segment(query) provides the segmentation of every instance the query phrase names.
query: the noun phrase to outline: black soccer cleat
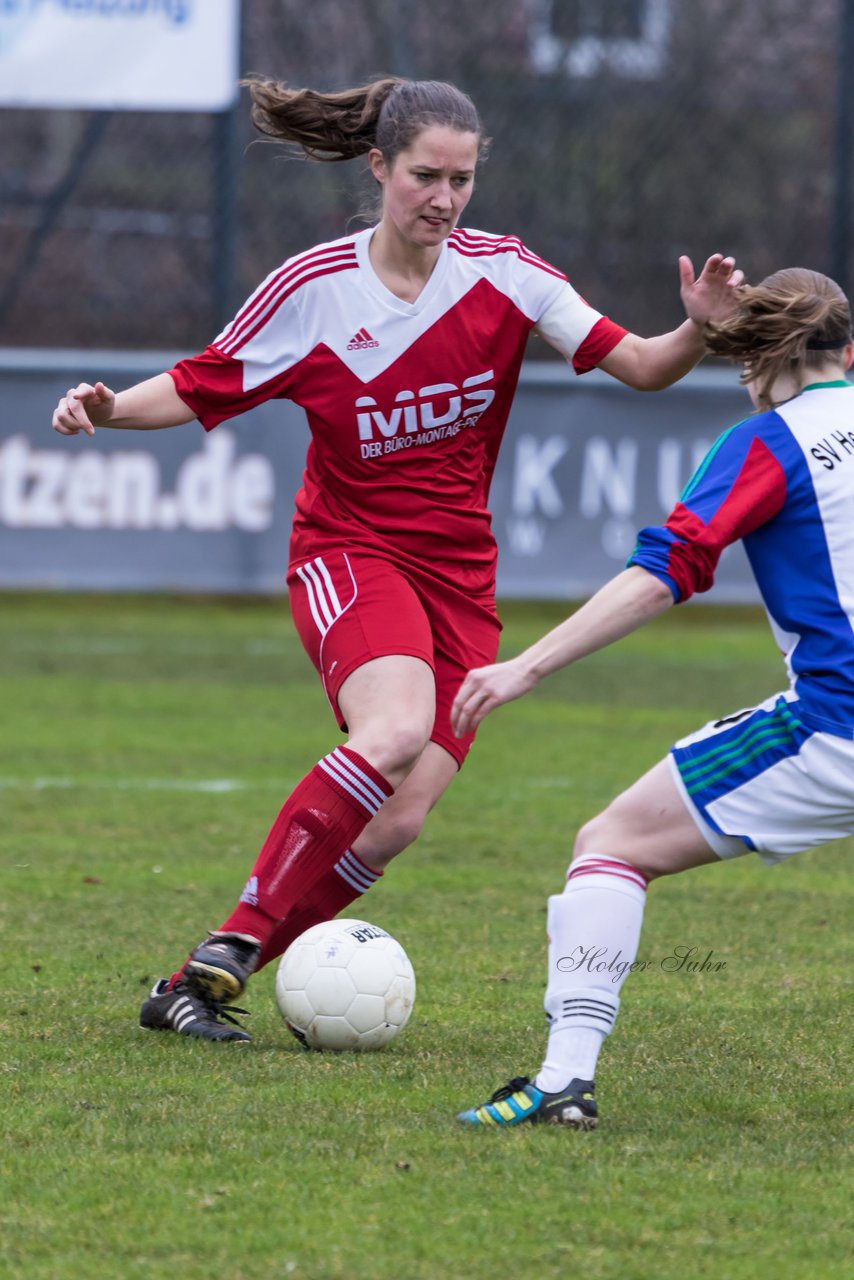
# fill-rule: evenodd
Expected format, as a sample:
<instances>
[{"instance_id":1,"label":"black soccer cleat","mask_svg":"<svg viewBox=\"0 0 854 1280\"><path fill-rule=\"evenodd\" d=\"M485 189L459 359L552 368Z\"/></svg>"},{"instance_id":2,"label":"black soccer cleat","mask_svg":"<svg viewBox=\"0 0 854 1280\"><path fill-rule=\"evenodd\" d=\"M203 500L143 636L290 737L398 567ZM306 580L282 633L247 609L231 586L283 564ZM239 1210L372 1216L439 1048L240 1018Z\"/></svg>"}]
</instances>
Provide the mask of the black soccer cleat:
<instances>
[{"instance_id":1,"label":"black soccer cleat","mask_svg":"<svg viewBox=\"0 0 854 1280\"><path fill-rule=\"evenodd\" d=\"M189 988L182 979L170 990L167 979L159 979L141 1008L139 1026L144 1029L176 1032L182 1035L216 1041L250 1042L251 1038L230 1014L234 1012L245 1014L246 1010L224 1008L221 1004L204 998Z\"/></svg>"},{"instance_id":2,"label":"black soccer cleat","mask_svg":"<svg viewBox=\"0 0 854 1280\"><path fill-rule=\"evenodd\" d=\"M202 999L219 1003L239 997L243 992L249 979L256 967L261 951L260 942L234 934L212 934L193 951L183 970L183 982Z\"/></svg>"},{"instance_id":3,"label":"black soccer cleat","mask_svg":"<svg viewBox=\"0 0 854 1280\"><path fill-rule=\"evenodd\" d=\"M487 1103L458 1114L458 1120L468 1126L493 1128L508 1127L524 1123L551 1123L579 1130L592 1130L598 1125L598 1111L595 1099L593 1082L573 1079L566 1089L552 1094L543 1092L532 1083L528 1076L514 1078L494 1093Z\"/></svg>"}]
</instances>

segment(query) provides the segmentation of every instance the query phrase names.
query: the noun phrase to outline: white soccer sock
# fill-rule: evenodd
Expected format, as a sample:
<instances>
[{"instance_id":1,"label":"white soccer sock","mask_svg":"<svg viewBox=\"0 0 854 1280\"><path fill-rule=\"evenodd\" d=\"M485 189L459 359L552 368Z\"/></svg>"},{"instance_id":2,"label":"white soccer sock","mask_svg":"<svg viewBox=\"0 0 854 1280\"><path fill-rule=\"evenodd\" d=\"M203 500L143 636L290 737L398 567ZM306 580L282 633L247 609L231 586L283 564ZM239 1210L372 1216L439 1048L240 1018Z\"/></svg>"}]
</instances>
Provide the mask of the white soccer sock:
<instances>
[{"instance_id":1,"label":"white soccer sock","mask_svg":"<svg viewBox=\"0 0 854 1280\"><path fill-rule=\"evenodd\" d=\"M564 893L548 898L548 980L544 1004L550 1027L546 1058L536 1078L536 1086L549 1093L559 1092L573 1079L593 1080L599 1051L606 1035L612 1030L619 1007L619 991L637 954L646 895L646 878L633 866L616 858L586 855L571 864Z\"/></svg>"}]
</instances>

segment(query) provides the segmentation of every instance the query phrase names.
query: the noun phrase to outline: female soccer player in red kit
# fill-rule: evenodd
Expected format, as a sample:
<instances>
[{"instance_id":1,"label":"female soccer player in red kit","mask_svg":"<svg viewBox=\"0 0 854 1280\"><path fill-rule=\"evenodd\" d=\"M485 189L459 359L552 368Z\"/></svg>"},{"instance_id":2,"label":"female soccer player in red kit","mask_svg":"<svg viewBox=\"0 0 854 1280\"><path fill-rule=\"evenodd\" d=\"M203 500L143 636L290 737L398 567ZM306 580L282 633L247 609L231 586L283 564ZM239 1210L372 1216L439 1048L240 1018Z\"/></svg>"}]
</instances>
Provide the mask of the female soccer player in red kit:
<instances>
[{"instance_id":1,"label":"female soccer player in red kit","mask_svg":"<svg viewBox=\"0 0 854 1280\"><path fill-rule=\"evenodd\" d=\"M140 1025L215 1040L247 1040L246 1033L221 1020L224 1001L239 996L252 972L276 958L304 928L337 914L376 881L389 861L416 838L429 811L463 762L474 735L456 739L449 724L452 700L467 670L495 661L500 626L494 603L496 550L487 505L489 487L529 333L534 327L582 373L596 366L637 389L662 389L687 373L704 354L702 324L728 313L737 273L732 260L714 254L696 280L689 259L680 259L681 292L688 319L673 332L645 339L627 332L585 304L559 271L515 239L458 227L486 141L473 102L451 84L384 78L344 93L326 94L265 80L251 81L254 123L264 135L295 144L316 159L341 160L365 154L383 200L378 225L295 256L268 277L205 352L116 395L101 383L78 385L59 402L52 425L62 434L93 433L97 426L152 430L199 419L206 430L271 398L289 398L305 408L312 435L291 538L288 586L293 618L347 741L323 758L296 787L273 824L235 909L168 980L160 980L143 1006Z\"/></svg>"}]
</instances>

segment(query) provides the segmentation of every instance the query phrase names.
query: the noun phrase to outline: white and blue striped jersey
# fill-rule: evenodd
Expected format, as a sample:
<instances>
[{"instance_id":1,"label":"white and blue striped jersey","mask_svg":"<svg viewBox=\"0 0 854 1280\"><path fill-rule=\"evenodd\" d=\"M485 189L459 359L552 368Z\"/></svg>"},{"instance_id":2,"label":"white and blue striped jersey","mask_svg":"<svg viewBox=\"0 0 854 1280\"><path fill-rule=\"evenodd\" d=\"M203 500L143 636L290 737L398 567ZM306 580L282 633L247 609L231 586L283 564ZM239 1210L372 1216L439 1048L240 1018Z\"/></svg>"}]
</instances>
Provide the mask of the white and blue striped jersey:
<instances>
[{"instance_id":1,"label":"white and blue striped jersey","mask_svg":"<svg viewBox=\"0 0 854 1280\"><path fill-rule=\"evenodd\" d=\"M788 707L807 727L854 739L854 387L846 381L812 384L791 400L730 428L711 449L663 526L643 529L630 560L666 582L678 602L710 587L720 554L727 545L742 538L776 639L784 656L795 700Z\"/></svg>"}]
</instances>

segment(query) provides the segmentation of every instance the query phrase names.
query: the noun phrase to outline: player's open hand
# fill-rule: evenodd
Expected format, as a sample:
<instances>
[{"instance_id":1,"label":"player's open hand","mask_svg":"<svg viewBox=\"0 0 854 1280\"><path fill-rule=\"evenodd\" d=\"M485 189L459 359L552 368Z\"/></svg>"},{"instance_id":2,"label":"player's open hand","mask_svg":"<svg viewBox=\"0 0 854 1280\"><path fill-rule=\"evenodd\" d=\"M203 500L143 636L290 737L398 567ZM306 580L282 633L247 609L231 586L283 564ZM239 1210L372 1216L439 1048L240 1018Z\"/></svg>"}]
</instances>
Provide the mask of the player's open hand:
<instances>
[{"instance_id":1,"label":"player's open hand","mask_svg":"<svg viewBox=\"0 0 854 1280\"><path fill-rule=\"evenodd\" d=\"M735 290L744 282L744 273L735 267L734 258L715 254L708 258L699 277L695 277L694 268L690 258L684 255L679 258L680 292L687 316L700 326L707 321L721 321L732 313L736 304Z\"/></svg>"},{"instance_id":2,"label":"player's open hand","mask_svg":"<svg viewBox=\"0 0 854 1280\"><path fill-rule=\"evenodd\" d=\"M514 659L470 671L465 678L452 706L451 715L452 730L459 739L475 729L492 710L527 693L536 683L535 678Z\"/></svg>"},{"instance_id":3,"label":"player's open hand","mask_svg":"<svg viewBox=\"0 0 854 1280\"><path fill-rule=\"evenodd\" d=\"M96 426L103 425L111 419L115 406L115 394L100 381L93 386L84 382L70 389L59 402L52 418L53 429L61 434L71 436L83 432L90 436L94 435Z\"/></svg>"}]
</instances>

